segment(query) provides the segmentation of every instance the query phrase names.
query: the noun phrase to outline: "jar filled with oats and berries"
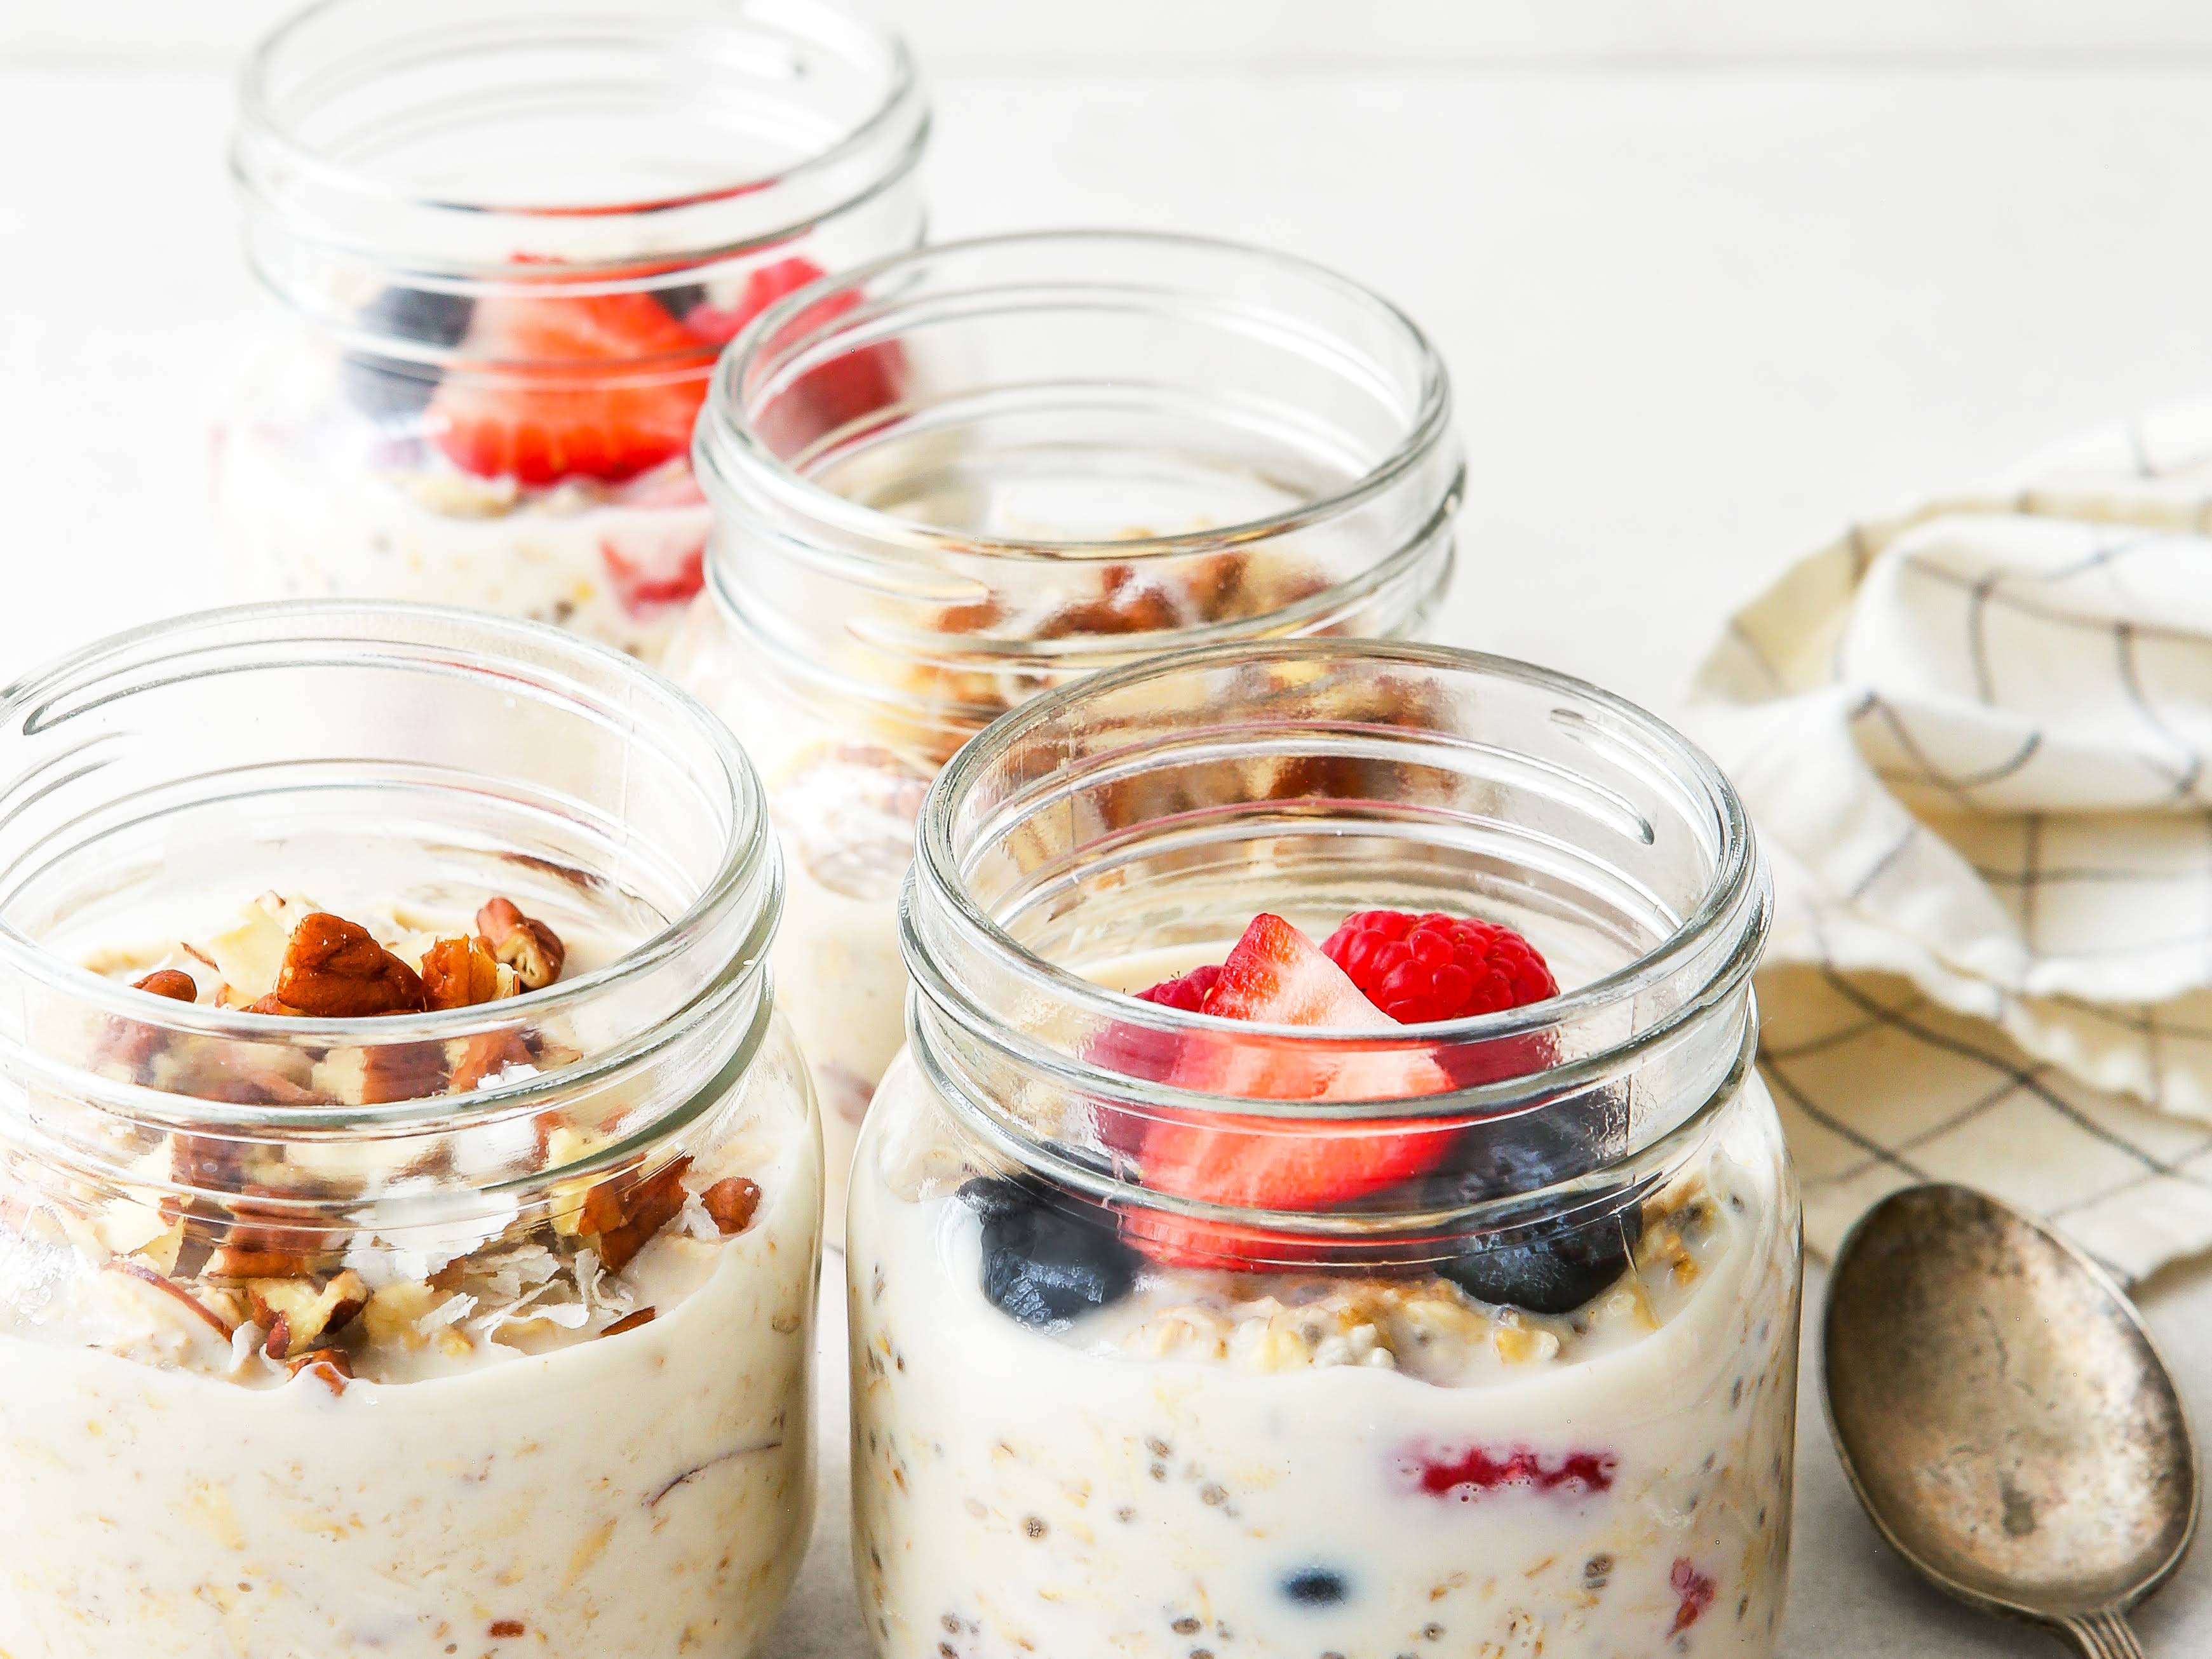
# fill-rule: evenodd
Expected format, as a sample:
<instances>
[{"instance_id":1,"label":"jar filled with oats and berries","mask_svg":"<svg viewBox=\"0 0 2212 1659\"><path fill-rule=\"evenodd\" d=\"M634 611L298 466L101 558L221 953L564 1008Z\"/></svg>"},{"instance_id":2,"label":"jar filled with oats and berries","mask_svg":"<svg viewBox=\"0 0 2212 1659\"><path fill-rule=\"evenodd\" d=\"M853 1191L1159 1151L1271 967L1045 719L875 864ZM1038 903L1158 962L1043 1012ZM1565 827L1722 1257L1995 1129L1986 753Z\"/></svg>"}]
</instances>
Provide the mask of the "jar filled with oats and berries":
<instances>
[{"instance_id":1,"label":"jar filled with oats and berries","mask_svg":"<svg viewBox=\"0 0 2212 1659\"><path fill-rule=\"evenodd\" d=\"M720 720L624 657L546 628L456 611L320 604L216 611L115 638L15 684L0 701L0 1632L9 1653L88 1659L295 1659L305 1654L738 1659L756 1650L784 1599L809 1531L811 1362L822 1191L818 1132L804 1063L770 1000L765 959L780 911L779 857L754 775Z\"/></svg>"},{"instance_id":2,"label":"jar filled with oats and berries","mask_svg":"<svg viewBox=\"0 0 2212 1659\"><path fill-rule=\"evenodd\" d=\"M1103 675L1006 714L945 769L927 800L903 927L915 988L911 1047L885 1078L853 1170L848 1233L857 1571L866 1626L883 1659L1451 1654L1769 1659L1786 1587L1801 1266L1798 1206L1773 1104L1758 1079L1750 975L1766 933L1769 890L1741 805L1711 763L1659 721L1589 686L1506 660L1414 647L1315 641L1212 647Z\"/></svg>"},{"instance_id":3,"label":"jar filled with oats and berries","mask_svg":"<svg viewBox=\"0 0 2212 1659\"><path fill-rule=\"evenodd\" d=\"M717 352L754 314L825 271L915 245L924 222L916 173L928 112L902 43L837 0L325 0L275 32L251 59L241 88L233 155L248 262L279 304L217 436L217 534L238 598L368 597L455 604L566 625L651 660L698 589L709 514L690 471L688 447Z\"/></svg>"},{"instance_id":4,"label":"jar filled with oats and berries","mask_svg":"<svg viewBox=\"0 0 2212 1659\"><path fill-rule=\"evenodd\" d=\"M834 1248L843 1170L873 1090L906 1034L895 908L921 799L934 772L964 740L1009 706L1088 672L1200 641L1293 635L1409 635L1419 632L1450 574L1463 469L1444 366L1420 330L1387 301L1341 276L1292 258L1212 241L1134 233L1015 235L892 257L795 295L762 319L723 362L698 435L696 469L716 513L707 590L672 649L669 670L729 720L761 765L789 868L788 915L777 953L779 994L811 1060L823 1109Z\"/></svg>"}]
</instances>

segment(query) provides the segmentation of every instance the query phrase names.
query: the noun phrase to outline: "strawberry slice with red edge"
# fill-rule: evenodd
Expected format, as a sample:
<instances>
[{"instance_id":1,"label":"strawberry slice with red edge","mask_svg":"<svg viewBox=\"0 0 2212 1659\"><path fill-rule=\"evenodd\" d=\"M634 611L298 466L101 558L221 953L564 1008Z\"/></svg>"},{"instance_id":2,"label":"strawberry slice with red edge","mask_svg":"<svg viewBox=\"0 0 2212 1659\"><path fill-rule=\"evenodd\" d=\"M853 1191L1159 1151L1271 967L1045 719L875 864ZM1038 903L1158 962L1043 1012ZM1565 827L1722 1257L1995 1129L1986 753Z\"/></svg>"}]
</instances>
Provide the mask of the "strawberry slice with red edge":
<instances>
[{"instance_id":1,"label":"strawberry slice with red edge","mask_svg":"<svg viewBox=\"0 0 2212 1659\"><path fill-rule=\"evenodd\" d=\"M1278 1118L1195 1114L1149 1124L1139 1152L1145 1185L1161 1192L1241 1208L1297 1212L1355 1200L1434 1168L1445 1152L1449 1137L1417 1121L1346 1122L1291 1115ZM1292 1036L1206 1031L1186 1034L1169 1080L1184 1089L1246 1098L1308 1103L1409 1097L1443 1092L1451 1085L1426 1053L1399 1049L1326 1053ZM1399 1030L1312 941L1281 917L1264 914L1252 921L1206 996L1202 1012L1227 1020L1382 1034ZM1261 1231L1151 1214L1132 1214L1127 1223L1133 1241L1155 1260L1188 1265L1252 1267L1296 1256L1297 1247Z\"/></svg>"},{"instance_id":2,"label":"strawberry slice with red edge","mask_svg":"<svg viewBox=\"0 0 2212 1659\"><path fill-rule=\"evenodd\" d=\"M574 476L616 482L633 477L686 453L712 366L713 349L645 292L574 295L549 288L547 292L479 298L459 351L461 362L444 377L424 413L425 431L457 467L481 477L511 476L526 486L542 487Z\"/></svg>"}]
</instances>

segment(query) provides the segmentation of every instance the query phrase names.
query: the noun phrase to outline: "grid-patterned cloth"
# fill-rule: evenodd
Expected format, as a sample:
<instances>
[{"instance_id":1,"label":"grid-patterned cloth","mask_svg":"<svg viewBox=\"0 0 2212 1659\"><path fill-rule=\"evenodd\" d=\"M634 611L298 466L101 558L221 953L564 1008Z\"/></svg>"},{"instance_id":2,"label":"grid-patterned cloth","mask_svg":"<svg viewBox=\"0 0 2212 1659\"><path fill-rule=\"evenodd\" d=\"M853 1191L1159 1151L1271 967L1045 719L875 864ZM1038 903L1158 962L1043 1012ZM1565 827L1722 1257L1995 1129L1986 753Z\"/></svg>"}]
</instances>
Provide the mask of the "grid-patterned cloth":
<instances>
[{"instance_id":1,"label":"grid-patterned cloth","mask_svg":"<svg viewBox=\"0 0 2212 1659\"><path fill-rule=\"evenodd\" d=\"M1826 1252L1860 1212L1887 1191L1920 1179L1961 1179L2059 1220L2087 1248L2130 1279L2212 1244L2212 400L2103 433L2036 459L2013 481L1853 527L1737 614L1696 678L1687 725L1732 775L1757 821L1778 881L1777 933L1761 983L1764 1059L1806 1182L1809 1240Z\"/></svg>"}]
</instances>

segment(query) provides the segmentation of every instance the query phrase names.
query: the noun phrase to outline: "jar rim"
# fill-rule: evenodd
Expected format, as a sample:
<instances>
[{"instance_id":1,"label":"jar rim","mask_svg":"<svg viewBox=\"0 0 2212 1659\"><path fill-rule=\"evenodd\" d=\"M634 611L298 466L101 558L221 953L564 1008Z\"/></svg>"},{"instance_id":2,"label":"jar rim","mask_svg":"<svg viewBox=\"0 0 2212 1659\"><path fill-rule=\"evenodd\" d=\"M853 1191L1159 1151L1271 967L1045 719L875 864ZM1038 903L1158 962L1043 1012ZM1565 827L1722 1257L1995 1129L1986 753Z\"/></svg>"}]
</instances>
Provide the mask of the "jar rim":
<instances>
[{"instance_id":1,"label":"jar rim","mask_svg":"<svg viewBox=\"0 0 2212 1659\"><path fill-rule=\"evenodd\" d=\"M267 33L249 53L235 80L236 122L228 157L233 180L252 200L272 203L264 184L273 162L343 198L477 218L486 216L526 222L586 220L603 223L639 220L794 186L832 175L876 145L896 144L896 151L859 187L782 222L744 236L655 253L654 258L702 263L787 240L878 195L917 165L931 123L917 66L904 38L855 8L830 0L787 0L863 37L885 55L888 73L872 109L834 143L775 169L663 197L570 205L523 205L418 191L375 178L303 140L276 108L270 85L283 59L317 27L343 12L375 12L381 0L314 0ZM611 254L602 260L562 258L566 270L635 268L637 256ZM597 19L619 25L618 14Z\"/></svg>"},{"instance_id":2,"label":"jar rim","mask_svg":"<svg viewBox=\"0 0 2212 1659\"><path fill-rule=\"evenodd\" d=\"M725 1000L733 984L761 975L782 906L781 862L757 774L729 727L685 691L621 652L552 626L453 607L392 601L304 600L231 605L146 624L103 638L0 686L0 729L36 729L57 700L90 694L93 706L147 685L101 689L112 677L155 667L179 647L360 646L465 653L481 671L532 680L597 719L614 707L614 694L639 729L679 729L714 754L732 830L716 866L684 910L655 933L603 965L514 997L453 1009L356 1018L271 1015L171 1001L104 976L44 947L0 915L0 972L40 986L92 1012L156 1032L301 1048L383 1048L458 1039L572 1011L611 988L647 979L752 901L725 970L687 1004ZM219 1103L191 1098L194 1114L273 1127L294 1122L322 1129L404 1125L453 1115L456 1097L438 1095L362 1107L256 1105L226 1113ZM575 1086L576 1073L569 1068L473 1092L469 1103L504 1110L544 1088L564 1093ZM635 1060L653 1031L586 1060L586 1067ZM596 681L609 694L599 712L586 707ZM133 1099L161 1093L131 1086Z\"/></svg>"},{"instance_id":3,"label":"jar rim","mask_svg":"<svg viewBox=\"0 0 2212 1659\"><path fill-rule=\"evenodd\" d=\"M1513 1100L1540 1078L1547 1089L1619 1063L1668 1035L1689 1015L1733 993L1748 976L1765 935L1769 896L1752 826L1741 799L1714 762L1676 728L1637 704L1576 677L1521 660L1454 647L1384 641L1316 639L1218 644L1166 653L1124 668L1104 670L1036 697L997 719L947 763L930 787L921 817L915 859L901 899L901 940L916 982L960 1001L960 988L933 970L914 914L923 893L968 942L1012 963L1017 975L1042 996L1089 1015L1167 1034L1218 1031L1229 1024L1255 1037L1297 1043L1306 1053L1370 1052L1512 1038L1589 1016L1659 984L1735 925L1747 933L1743 946L1728 953L1720 976L1678 1018L1632 1032L1620 1043L1551 1071L1411 1100L1301 1103L1301 1114L1334 1121L1466 1114L1469 1101ZM1571 698L1620 723L1677 768L1718 833L1713 872L1698 900L1664 936L1625 964L1539 1003L1451 1020L1402 1026L1402 1034L1237 1021L1149 1002L1109 988L1032 951L985 910L969 887L953 837L955 801L1031 733L1084 704L1159 678L1212 669L1346 660L1489 676ZM1281 1102L1193 1094L1183 1103L1218 1113L1280 1114ZM1067 1056L1040 1054L1029 1056L1057 1069L1070 1069ZM1162 1085L1143 1083L1147 1094L1160 1095Z\"/></svg>"},{"instance_id":4,"label":"jar rim","mask_svg":"<svg viewBox=\"0 0 2212 1659\"><path fill-rule=\"evenodd\" d=\"M780 507L877 547L889 558L906 552L1031 562L1083 561L1137 564L1294 532L1337 518L1391 488L1447 440L1452 428L1453 403L1449 371L1433 342L1406 311L1373 289L1315 260L1258 245L1193 234L1105 227L1073 227L1001 234L920 246L826 276L783 298L752 319L721 356L695 441L696 469L704 479L721 476L713 461L725 458ZM1271 514L1200 530L1127 538L1017 537L944 529L861 504L816 483L766 443L750 422L737 417L747 379L772 367L779 354L796 355L813 337L793 332L796 324L834 295L927 263L981 261L1039 248L1079 250L1085 246L1145 249L1249 264L1294 276L1369 309L1413 348L1420 364L1420 397L1413 417L1394 447L1352 482L1321 497ZM832 313L815 330L845 319Z\"/></svg>"}]
</instances>

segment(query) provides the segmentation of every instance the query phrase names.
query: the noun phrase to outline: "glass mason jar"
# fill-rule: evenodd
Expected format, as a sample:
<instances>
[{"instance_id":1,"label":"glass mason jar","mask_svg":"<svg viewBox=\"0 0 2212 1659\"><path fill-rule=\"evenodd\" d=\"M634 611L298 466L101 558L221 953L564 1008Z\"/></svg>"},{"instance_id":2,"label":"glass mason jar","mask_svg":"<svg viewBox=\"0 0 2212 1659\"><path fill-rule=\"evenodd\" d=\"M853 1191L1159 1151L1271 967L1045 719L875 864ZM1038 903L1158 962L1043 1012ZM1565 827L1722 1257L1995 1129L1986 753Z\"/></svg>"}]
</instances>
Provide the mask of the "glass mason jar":
<instances>
[{"instance_id":1,"label":"glass mason jar","mask_svg":"<svg viewBox=\"0 0 2212 1659\"><path fill-rule=\"evenodd\" d=\"M250 61L242 82L233 154L248 261L281 305L217 436L216 523L233 592L244 599L368 597L453 604L562 624L653 660L699 586L709 513L689 470L691 431L720 348L769 302L834 269L914 245L924 223L915 168L928 129L927 106L902 42L830 0L325 0L273 33Z\"/></svg>"},{"instance_id":2,"label":"glass mason jar","mask_svg":"<svg viewBox=\"0 0 2212 1659\"><path fill-rule=\"evenodd\" d=\"M913 1040L882 1088L854 1170L848 1227L856 1565L866 1625L885 1658L1234 1655L1771 1655L1786 1578L1801 1261L1799 1208L1774 1109L1756 1074L1750 977L1767 927L1768 888L1741 806L1711 763L1654 718L1589 686L1516 663L1436 648L1316 641L1209 648L1107 674L1012 713L965 749L932 788L903 912ZM1238 1023L1126 994L1223 955L1259 911L1320 936L1371 907L1480 915L1531 939L1568 988L1550 1000L1447 1023L1355 1030Z\"/></svg>"},{"instance_id":3,"label":"glass mason jar","mask_svg":"<svg viewBox=\"0 0 2212 1659\"><path fill-rule=\"evenodd\" d=\"M484 1656L745 1656L774 1620L809 1534L811 1328L819 1260L820 1143L804 1064L771 1003L764 957L780 913L780 861L753 774L717 720L624 658L542 627L429 608L302 604L216 611L118 636L0 691L0 1470L12 1495L0 1522L0 1631L11 1654L162 1659ZM325 956L302 945L334 913L377 941ZM489 894L516 906L532 953L478 914ZM439 972L440 951L474 945L484 978Z\"/></svg>"},{"instance_id":4,"label":"glass mason jar","mask_svg":"<svg viewBox=\"0 0 2212 1659\"><path fill-rule=\"evenodd\" d=\"M927 781L963 741L1008 707L1064 680L1182 645L1287 635L1408 635L1418 632L1449 578L1463 471L1444 364L1415 325L1382 298L1330 271L1280 255L1206 240L1139 234L1072 233L1013 236L918 251L830 279L766 315L724 361L699 431L696 463L716 514L708 587L671 651L669 670L730 720L761 767L787 853L790 907L776 961L779 993L815 1068L830 1173L830 1237L838 1237L842 1177L874 1087L905 1037L895 906ZM899 393L874 416L844 420L889 384Z\"/></svg>"}]
</instances>

